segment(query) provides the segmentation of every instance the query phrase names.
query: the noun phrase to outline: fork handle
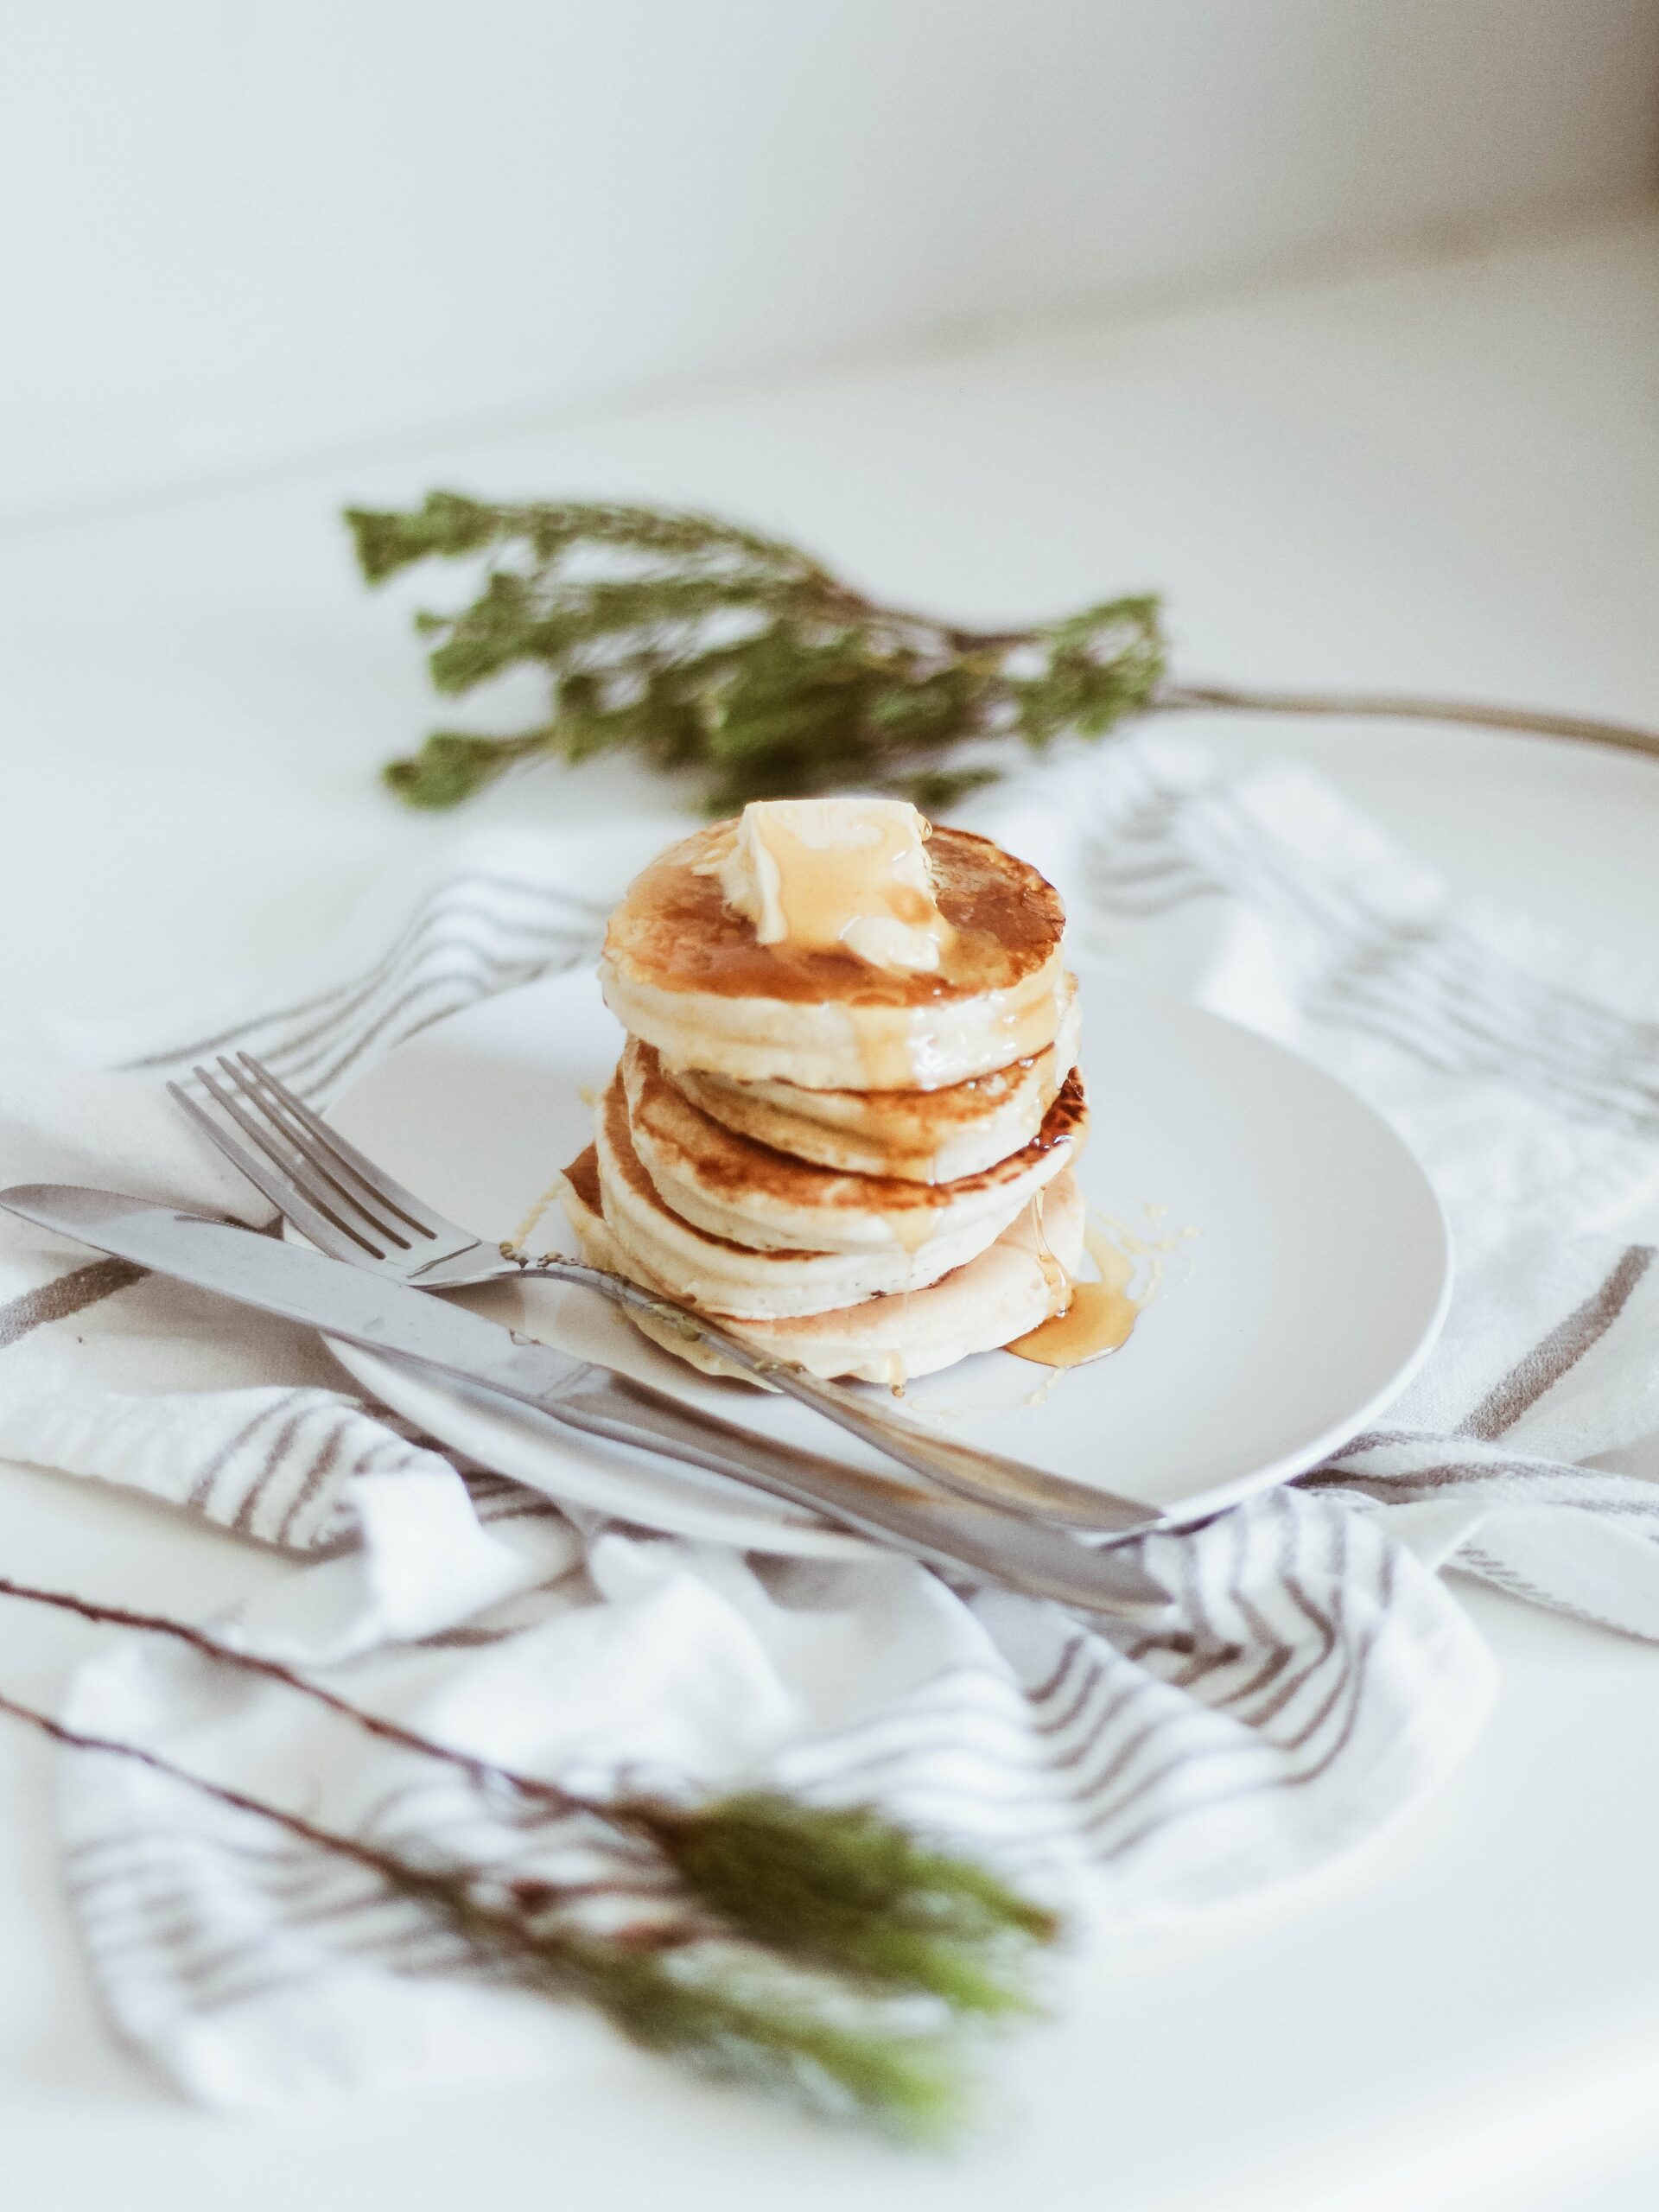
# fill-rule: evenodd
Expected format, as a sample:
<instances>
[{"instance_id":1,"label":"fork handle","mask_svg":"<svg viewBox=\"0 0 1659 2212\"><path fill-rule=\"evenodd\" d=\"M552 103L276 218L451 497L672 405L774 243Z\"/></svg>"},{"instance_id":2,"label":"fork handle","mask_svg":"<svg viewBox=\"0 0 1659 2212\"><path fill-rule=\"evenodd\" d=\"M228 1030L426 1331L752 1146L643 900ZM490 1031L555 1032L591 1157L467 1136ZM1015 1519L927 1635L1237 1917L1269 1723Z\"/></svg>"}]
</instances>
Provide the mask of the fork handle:
<instances>
[{"instance_id":1,"label":"fork handle","mask_svg":"<svg viewBox=\"0 0 1659 2212\"><path fill-rule=\"evenodd\" d=\"M1131 1557L1116 1550L1088 1547L1058 1529L986 1502L943 1496L930 1486L868 1471L754 1434L614 1370L594 1369L545 1405L561 1421L608 1441L660 1452L758 1487L938 1567L969 1569L1034 1597L1122 1617L1145 1618L1167 1610L1169 1596Z\"/></svg>"},{"instance_id":2,"label":"fork handle","mask_svg":"<svg viewBox=\"0 0 1659 2212\"><path fill-rule=\"evenodd\" d=\"M851 1391L750 1346L698 1314L614 1274L550 1256L525 1262L523 1270L594 1290L617 1305L672 1321L753 1378L798 1400L895 1461L967 1501L1039 1516L1057 1526L1124 1541L1172 1525L1159 1508L1141 1500L1080 1483L1000 1453L959 1443L872 1404Z\"/></svg>"}]
</instances>

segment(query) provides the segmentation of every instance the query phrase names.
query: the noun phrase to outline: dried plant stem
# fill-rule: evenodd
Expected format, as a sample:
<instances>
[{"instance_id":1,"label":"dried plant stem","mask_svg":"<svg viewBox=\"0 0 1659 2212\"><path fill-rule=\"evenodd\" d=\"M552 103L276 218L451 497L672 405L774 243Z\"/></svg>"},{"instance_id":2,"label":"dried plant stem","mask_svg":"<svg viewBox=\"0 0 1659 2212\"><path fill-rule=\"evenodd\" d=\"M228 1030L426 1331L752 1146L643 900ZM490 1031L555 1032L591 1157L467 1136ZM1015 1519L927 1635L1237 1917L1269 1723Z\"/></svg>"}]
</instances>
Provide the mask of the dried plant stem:
<instances>
[{"instance_id":1,"label":"dried plant stem","mask_svg":"<svg viewBox=\"0 0 1659 2212\"><path fill-rule=\"evenodd\" d=\"M318 1826L300 1816L226 1785L206 1779L155 1752L119 1739L105 1738L74 1729L37 1709L0 1693L0 1713L24 1722L65 1747L118 1757L188 1785L226 1807L270 1821L307 1842L349 1859L385 1878L398 1878L410 1872L399 1859L351 1837Z\"/></svg>"},{"instance_id":2,"label":"dried plant stem","mask_svg":"<svg viewBox=\"0 0 1659 2212\"><path fill-rule=\"evenodd\" d=\"M281 1662L222 1643L202 1630L174 1618L89 1600L74 1593L26 1584L9 1577L0 1577L0 1596L66 1611L93 1624L115 1626L169 1637L214 1661L276 1682L305 1696L383 1741L457 1767L476 1783L499 1784L559 1811L592 1814L620 1826L618 1804L575 1795L552 1783L524 1775L428 1738L355 1705Z\"/></svg>"},{"instance_id":3,"label":"dried plant stem","mask_svg":"<svg viewBox=\"0 0 1659 2212\"><path fill-rule=\"evenodd\" d=\"M1567 738L1659 758L1659 731L1603 719L1475 702L1389 694L1277 691L1216 685L1167 684L1160 687L1147 702L1147 711L1223 710L1302 715L1430 721Z\"/></svg>"}]
</instances>

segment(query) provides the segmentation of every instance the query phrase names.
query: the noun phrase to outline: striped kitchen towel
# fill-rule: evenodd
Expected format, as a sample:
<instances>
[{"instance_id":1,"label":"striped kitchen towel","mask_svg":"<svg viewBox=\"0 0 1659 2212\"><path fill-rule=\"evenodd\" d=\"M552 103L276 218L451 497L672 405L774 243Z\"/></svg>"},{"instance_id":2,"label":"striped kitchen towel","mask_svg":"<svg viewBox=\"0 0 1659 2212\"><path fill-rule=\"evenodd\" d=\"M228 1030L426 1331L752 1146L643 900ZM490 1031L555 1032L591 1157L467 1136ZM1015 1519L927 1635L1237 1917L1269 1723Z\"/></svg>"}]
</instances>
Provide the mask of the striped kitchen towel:
<instances>
[{"instance_id":1,"label":"striped kitchen towel","mask_svg":"<svg viewBox=\"0 0 1659 2212\"><path fill-rule=\"evenodd\" d=\"M756 1559L599 1522L467 1464L348 1391L316 1341L7 1224L0 1233L0 1454L151 1493L295 1560L223 1633L341 1687L353 1701L510 1766L601 1789L619 1777L707 1788L770 1782L825 1802L862 1801L968 1842L1114 1929L1192 1910L1313 1868L1393 1820L1462 1758L1491 1696L1491 1662L1440 1569L1451 1568L1631 1634L1659 1639L1659 1495L1638 1470L1659 1421L1659 1270L1627 1225L1659 1168L1659 995L1461 901L1300 772L1218 779L1196 753L1163 741L1135 745L998 798L981 820L1057 877L1087 951L1280 1037L1364 1090L1427 1160L1452 1216L1465 1265L1446 1338L1402 1401L1320 1470L1193 1533L1141 1548L1173 1603L1157 1630L1078 1619L999 1591L957 1587L897 1556L832 1562ZM231 2106L569 2063L594 2024L475 1980L449 1936L351 1866L140 1767L83 1756L64 1770L67 1866L94 1969L120 2028L194 2094ZM588 961L631 857L622 845L494 836L461 844L426 882L382 890L326 969L256 1009L164 1034L13 1036L0 1085L0 1176L98 1181L262 1218L250 1195L168 1107L158 1084L209 1047L250 1046L321 1103L420 1026L519 981ZM522 1872L562 1867L589 1842L413 1753L376 1745L307 1700L175 1648L129 1638L80 1670L65 1717L387 1844L432 1843ZM665 1872L635 1857L589 1870L595 1889L621 1902L660 1892Z\"/></svg>"}]
</instances>

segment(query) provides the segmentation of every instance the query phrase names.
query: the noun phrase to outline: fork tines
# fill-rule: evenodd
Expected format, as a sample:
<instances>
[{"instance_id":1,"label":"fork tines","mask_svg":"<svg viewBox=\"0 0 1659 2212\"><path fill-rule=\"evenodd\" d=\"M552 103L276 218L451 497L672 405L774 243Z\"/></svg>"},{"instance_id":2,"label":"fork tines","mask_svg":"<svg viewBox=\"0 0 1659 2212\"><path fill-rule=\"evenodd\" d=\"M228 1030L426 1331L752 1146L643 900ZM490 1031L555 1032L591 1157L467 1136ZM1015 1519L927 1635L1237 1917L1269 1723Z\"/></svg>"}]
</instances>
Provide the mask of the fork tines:
<instances>
[{"instance_id":1,"label":"fork tines","mask_svg":"<svg viewBox=\"0 0 1659 2212\"><path fill-rule=\"evenodd\" d=\"M353 1249L342 1255L383 1262L401 1255L406 1268L450 1226L346 1140L251 1054L219 1055L216 1073L200 1064L192 1072L207 1095L248 1141L245 1146L177 1082L168 1090L207 1137L309 1240L326 1251L338 1253L343 1238Z\"/></svg>"}]
</instances>

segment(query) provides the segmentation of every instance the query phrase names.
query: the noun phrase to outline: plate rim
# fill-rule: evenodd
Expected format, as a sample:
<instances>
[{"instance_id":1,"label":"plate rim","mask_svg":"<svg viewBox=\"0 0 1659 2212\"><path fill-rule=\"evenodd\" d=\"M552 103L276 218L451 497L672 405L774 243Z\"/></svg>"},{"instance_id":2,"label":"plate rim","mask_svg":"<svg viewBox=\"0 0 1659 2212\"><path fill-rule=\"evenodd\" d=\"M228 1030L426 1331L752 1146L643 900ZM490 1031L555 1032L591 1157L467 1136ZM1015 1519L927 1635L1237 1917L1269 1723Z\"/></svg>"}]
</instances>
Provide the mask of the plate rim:
<instances>
[{"instance_id":1,"label":"plate rim","mask_svg":"<svg viewBox=\"0 0 1659 2212\"><path fill-rule=\"evenodd\" d=\"M584 1487L601 1491L610 1478L593 1473L578 1460L569 1463L576 1480L556 1485L497 1463L468 1440L462 1425L476 1421L476 1412L437 1370L426 1374L397 1360L327 1336L322 1339L337 1359L385 1402L443 1444L465 1451L497 1471L550 1498L692 1541L712 1541L781 1557L868 1559L886 1548L760 1491L752 1534L734 1533L750 1527L741 1507L713 1498L688 1497L686 1513L677 1517L672 1502L658 1519L654 1510L650 1516L600 1495L580 1495ZM448 1436L423 1413L410 1410L428 1393L440 1406L451 1408L457 1425ZM524 1423L528 1440L536 1409L503 1402L503 1414ZM410 1403L401 1403L388 1382L409 1395Z\"/></svg>"}]
</instances>

